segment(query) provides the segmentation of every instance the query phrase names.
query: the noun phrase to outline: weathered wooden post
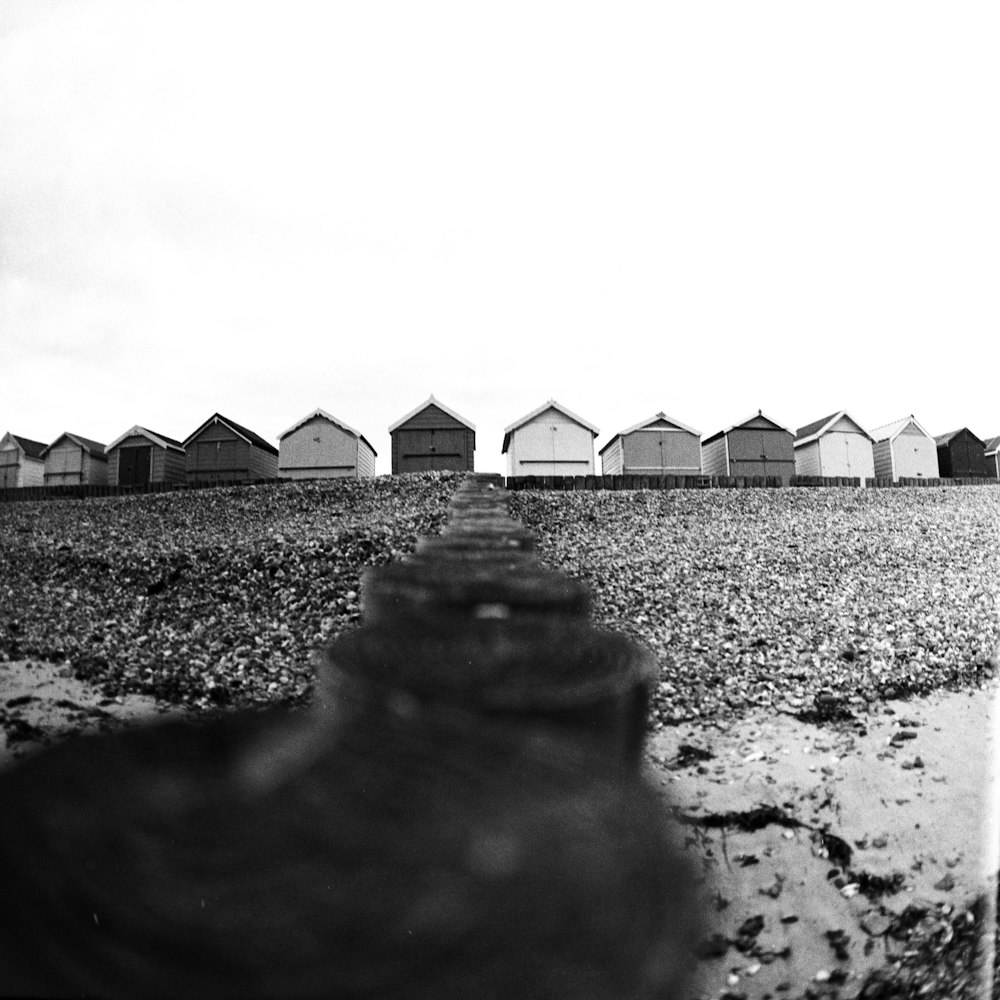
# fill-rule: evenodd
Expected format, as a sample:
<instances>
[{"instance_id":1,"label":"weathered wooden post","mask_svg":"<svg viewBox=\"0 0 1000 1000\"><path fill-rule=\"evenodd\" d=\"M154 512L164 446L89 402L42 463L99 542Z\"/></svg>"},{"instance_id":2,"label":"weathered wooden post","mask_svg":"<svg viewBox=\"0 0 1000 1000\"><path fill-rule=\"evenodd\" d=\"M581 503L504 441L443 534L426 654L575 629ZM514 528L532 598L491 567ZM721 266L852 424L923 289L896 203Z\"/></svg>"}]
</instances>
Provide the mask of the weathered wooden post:
<instances>
[{"instance_id":1,"label":"weathered wooden post","mask_svg":"<svg viewBox=\"0 0 1000 1000\"><path fill-rule=\"evenodd\" d=\"M679 997L695 929L692 884L667 827L664 802L643 776L640 761L651 664L645 652L625 639L591 629L584 587L543 567L533 556L530 534L506 518L504 494L486 477L471 477L455 497L451 522L440 538L422 542L413 558L371 571L362 584L363 626L328 647L310 709L235 713L198 724L171 722L61 745L0 775L0 876L6 895L0 914L0 993L21 995L316 997L458 1000L522 997L592 1000Z\"/></svg>"}]
</instances>

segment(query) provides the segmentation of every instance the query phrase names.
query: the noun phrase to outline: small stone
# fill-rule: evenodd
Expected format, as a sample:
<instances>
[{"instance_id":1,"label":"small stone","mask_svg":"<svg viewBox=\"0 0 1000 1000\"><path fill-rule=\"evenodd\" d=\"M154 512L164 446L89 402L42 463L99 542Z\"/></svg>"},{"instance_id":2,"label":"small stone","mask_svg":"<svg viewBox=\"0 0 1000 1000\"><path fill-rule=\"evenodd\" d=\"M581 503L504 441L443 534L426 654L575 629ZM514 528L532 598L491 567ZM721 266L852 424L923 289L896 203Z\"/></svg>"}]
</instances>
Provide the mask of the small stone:
<instances>
[{"instance_id":1,"label":"small stone","mask_svg":"<svg viewBox=\"0 0 1000 1000\"><path fill-rule=\"evenodd\" d=\"M860 923L863 930L872 937L879 937L884 935L888 931L892 924L891 918L887 915L878 911L870 911L861 918Z\"/></svg>"}]
</instances>

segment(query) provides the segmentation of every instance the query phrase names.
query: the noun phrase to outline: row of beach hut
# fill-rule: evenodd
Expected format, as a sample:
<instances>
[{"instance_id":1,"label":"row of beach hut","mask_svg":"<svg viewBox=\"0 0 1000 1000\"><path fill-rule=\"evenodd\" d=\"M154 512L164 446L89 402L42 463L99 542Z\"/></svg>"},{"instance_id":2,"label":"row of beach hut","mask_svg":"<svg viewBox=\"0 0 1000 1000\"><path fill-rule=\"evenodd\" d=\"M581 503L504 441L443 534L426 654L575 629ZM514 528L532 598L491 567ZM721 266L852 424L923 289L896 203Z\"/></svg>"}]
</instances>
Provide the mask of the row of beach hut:
<instances>
[{"instance_id":1,"label":"row of beach hut","mask_svg":"<svg viewBox=\"0 0 1000 1000\"><path fill-rule=\"evenodd\" d=\"M912 415L868 432L845 411L835 413L793 431L760 411L703 439L699 431L661 412L614 435L600 451L603 475L778 477L786 486L793 476L858 478L919 479L979 477L1000 479L999 436L983 441L966 428L933 438ZM584 475L594 473L593 441L599 429L551 400L506 429L504 440L508 476L535 475ZM517 436L527 430L528 448L517 448Z\"/></svg>"},{"instance_id":2,"label":"row of beach hut","mask_svg":"<svg viewBox=\"0 0 1000 1000\"><path fill-rule=\"evenodd\" d=\"M699 431L661 412L615 434L599 452L603 475L779 477L786 486L793 476L905 479L1000 478L999 436L982 440L965 427L933 438L912 415L868 431L843 410L793 431L760 411L703 439ZM108 446L68 431L48 445L9 433L0 440L0 488L77 484L126 486L341 477L363 478L375 475L376 452L362 434L324 410L315 409L281 434L277 448L258 434L216 412L182 442L135 425ZM502 447L509 477L595 475L596 426L551 399L505 428ZM392 474L435 470L473 471L476 426L433 396L389 426Z\"/></svg>"}]
</instances>

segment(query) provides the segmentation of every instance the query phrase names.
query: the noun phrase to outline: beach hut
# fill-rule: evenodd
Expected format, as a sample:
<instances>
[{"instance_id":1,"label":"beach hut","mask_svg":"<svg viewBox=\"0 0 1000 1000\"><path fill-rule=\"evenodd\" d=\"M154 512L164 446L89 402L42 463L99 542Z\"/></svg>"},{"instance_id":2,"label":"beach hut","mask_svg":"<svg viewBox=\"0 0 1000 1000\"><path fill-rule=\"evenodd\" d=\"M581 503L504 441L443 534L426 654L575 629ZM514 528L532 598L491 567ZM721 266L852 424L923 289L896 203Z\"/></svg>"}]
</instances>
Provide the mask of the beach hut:
<instances>
[{"instance_id":1,"label":"beach hut","mask_svg":"<svg viewBox=\"0 0 1000 1000\"><path fill-rule=\"evenodd\" d=\"M989 475L986 459L984 442L975 435L966 427L934 438L937 448L940 477L954 478L984 477Z\"/></svg>"},{"instance_id":2,"label":"beach hut","mask_svg":"<svg viewBox=\"0 0 1000 1000\"><path fill-rule=\"evenodd\" d=\"M391 470L393 474L434 470L449 471L474 471L475 425L432 396L389 427L391 442Z\"/></svg>"},{"instance_id":3,"label":"beach hut","mask_svg":"<svg viewBox=\"0 0 1000 1000\"><path fill-rule=\"evenodd\" d=\"M874 477L875 473L872 436L843 410L797 429L794 445L796 475L803 476L844 477L859 477L863 486L867 478Z\"/></svg>"},{"instance_id":4,"label":"beach hut","mask_svg":"<svg viewBox=\"0 0 1000 1000\"><path fill-rule=\"evenodd\" d=\"M988 438L984 443L986 466L986 473L989 478L993 478L1000 479L1000 436Z\"/></svg>"},{"instance_id":5,"label":"beach hut","mask_svg":"<svg viewBox=\"0 0 1000 1000\"><path fill-rule=\"evenodd\" d=\"M505 428L501 454L506 454L507 476L542 475L575 476L595 473L594 441L600 429L551 399Z\"/></svg>"},{"instance_id":6,"label":"beach hut","mask_svg":"<svg viewBox=\"0 0 1000 1000\"><path fill-rule=\"evenodd\" d=\"M701 441L700 432L658 411L655 415L615 435L600 451L603 475L700 475L702 470Z\"/></svg>"},{"instance_id":7,"label":"beach hut","mask_svg":"<svg viewBox=\"0 0 1000 1000\"><path fill-rule=\"evenodd\" d=\"M183 442L186 455L186 478L189 483L200 482L251 481L278 478L278 449L254 432L216 412Z\"/></svg>"},{"instance_id":8,"label":"beach hut","mask_svg":"<svg viewBox=\"0 0 1000 1000\"><path fill-rule=\"evenodd\" d=\"M0 489L9 488L18 488L44 485L45 464L43 455L47 445L7 432L0 441Z\"/></svg>"},{"instance_id":9,"label":"beach hut","mask_svg":"<svg viewBox=\"0 0 1000 1000\"><path fill-rule=\"evenodd\" d=\"M279 435L279 477L293 479L332 478L361 478L374 476L376 452L367 440L356 430L318 407Z\"/></svg>"},{"instance_id":10,"label":"beach hut","mask_svg":"<svg viewBox=\"0 0 1000 1000\"><path fill-rule=\"evenodd\" d=\"M705 476L757 476L780 477L782 485L788 485L795 472L794 435L792 431L759 411L745 420L717 432L702 442L702 471Z\"/></svg>"},{"instance_id":11,"label":"beach hut","mask_svg":"<svg viewBox=\"0 0 1000 1000\"><path fill-rule=\"evenodd\" d=\"M872 430L875 477L887 478L897 481L901 478L935 478L939 477L937 450L934 439L913 416L913 414Z\"/></svg>"},{"instance_id":12,"label":"beach hut","mask_svg":"<svg viewBox=\"0 0 1000 1000\"><path fill-rule=\"evenodd\" d=\"M108 482L113 485L134 487L157 483L184 483L186 479L186 459L184 446L178 441L140 426L136 424L108 446Z\"/></svg>"},{"instance_id":13,"label":"beach hut","mask_svg":"<svg viewBox=\"0 0 1000 1000\"><path fill-rule=\"evenodd\" d=\"M107 484L107 458L105 445L79 435L65 432L44 449L44 484L48 486L73 484L102 485Z\"/></svg>"}]
</instances>

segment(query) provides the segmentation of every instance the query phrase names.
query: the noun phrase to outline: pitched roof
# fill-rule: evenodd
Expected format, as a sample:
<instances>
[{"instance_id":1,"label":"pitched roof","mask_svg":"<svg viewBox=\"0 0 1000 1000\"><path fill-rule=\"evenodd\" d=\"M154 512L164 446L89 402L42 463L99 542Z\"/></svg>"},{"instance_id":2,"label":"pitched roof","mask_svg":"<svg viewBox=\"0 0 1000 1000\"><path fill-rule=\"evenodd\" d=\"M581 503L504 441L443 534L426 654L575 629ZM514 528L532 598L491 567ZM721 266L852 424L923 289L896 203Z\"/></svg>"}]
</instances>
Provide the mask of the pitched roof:
<instances>
[{"instance_id":1,"label":"pitched roof","mask_svg":"<svg viewBox=\"0 0 1000 1000\"><path fill-rule=\"evenodd\" d=\"M632 433L642 430L659 421L665 421L671 423L677 428L700 438L701 432L692 428L669 416L660 411L652 416L614 435L600 450L601 455L617 440Z\"/></svg>"},{"instance_id":2,"label":"pitched roof","mask_svg":"<svg viewBox=\"0 0 1000 1000\"><path fill-rule=\"evenodd\" d=\"M45 454L66 437L89 453L92 457L106 458L106 446L103 444L76 434L69 432L64 432L43 450L43 454Z\"/></svg>"},{"instance_id":3,"label":"pitched roof","mask_svg":"<svg viewBox=\"0 0 1000 1000\"><path fill-rule=\"evenodd\" d=\"M911 423L915 425L926 437L931 438L931 436L912 414L900 419L879 427L872 429L870 433L874 441L893 440Z\"/></svg>"},{"instance_id":4,"label":"pitched roof","mask_svg":"<svg viewBox=\"0 0 1000 1000\"><path fill-rule=\"evenodd\" d=\"M317 417L322 417L341 429L364 442L371 451L377 456L375 450L363 435L342 421L336 418L321 408L316 409L298 421L278 436L280 441L306 423Z\"/></svg>"},{"instance_id":5,"label":"pitched roof","mask_svg":"<svg viewBox=\"0 0 1000 1000\"><path fill-rule=\"evenodd\" d=\"M18 445L27 458L41 458L46 448L44 443L25 438L11 433L10 436Z\"/></svg>"},{"instance_id":6,"label":"pitched roof","mask_svg":"<svg viewBox=\"0 0 1000 1000\"><path fill-rule=\"evenodd\" d=\"M794 437L794 434L791 429L779 423L765 414L759 409L756 413L752 414L744 420L729 426L717 432L705 439L702 443L707 444L735 430L743 427L751 421L762 418L772 424L775 428L786 432Z\"/></svg>"},{"instance_id":7,"label":"pitched roof","mask_svg":"<svg viewBox=\"0 0 1000 1000\"><path fill-rule=\"evenodd\" d=\"M843 410L802 427L797 431L794 444L796 448L819 438L841 420L845 418L855 425L865 436L871 439L871 435L855 420L845 411Z\"/></svg>"},{"instance_id":8,"label":"pitched roof","mask_svg":"<svg viewBox=\"0 0 1000 1000\"><path fill-rule=\"evenodd\" d=\"M795 433L796 440L807 437L811 437L822 428L837 419L842 411L832 414L799 428Z\"/></svg>"},{"instance_id":9,"label":"pitched roof","mask_svg":"<svg viewBox=\"0 0 1000 1000\"><path fill-rule=\"evenodd\" d=\"M549 409L555 409L579 425L591 431L592 437L596 437L599 433L599 428L582 418L554 400L551 399L544 403L505 428L502 449L502 454L507 451L512 433Z\"/></svg>"},{"instance_id":10,"label":"pitched roof","mask_svg":"<svg viewBox=\"0 0 1000 1000\"><path fill-rule=\"evenodd\" d=\"M939 436L935 437L935 441L938 446L948 445L954 437L963 432L967 433L977 441L983 444L978 437L966 427L963 427Z\"/></svg>"},{"instance_id":11,"label":"pitched roof","mask_svg":"<svg viewBox=\"0 0 1000 1000\"><path fill-rule=\"evenodd\" d=\"M184 452L184 447L180 442L152 431L139 425L135 425L106 447L109 452L123 441L132 436L141 436L145 437L162 448Z\"/></svg>"},{"instance_id":12,"label":"pitched roof","mask_svg":"<svg viewBox=\"0 0 1000 1000\"><path fill-rule=\"evenodd\" d=\"M985 449L987 454L991 454L1000 450L1000 436L988 438L984 443Z\"/></svg>"},{"instance_id":13,"label":"pitched roof","mask_svg":"<svg viewBox=\"0 0 1000 1000\"><path fill-rule=\"evenodd\" d=\"M216 412L194 432L184 440L183 445L185 447L210 425L217 422L223 424L243 439L273 455L278 456L278 449L259 435Z\"/></svg>"},{"instance_id":14,"label":"pitched roof","mask_svg":"<svg viewBox=\"0 0 1000 1000\"><path fill-rule=\"evenodd\" d=\"M426 401L422 403L388 427L388 430L390 434L400 426L425 409L433 405L469 428L470 430L475 431L475 425L465 418L438 400L431 394Z\"/></svg>"}]
</instances>

